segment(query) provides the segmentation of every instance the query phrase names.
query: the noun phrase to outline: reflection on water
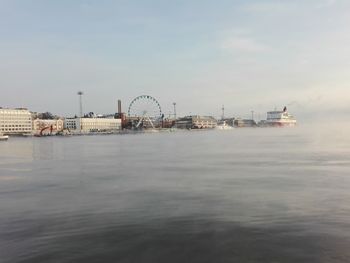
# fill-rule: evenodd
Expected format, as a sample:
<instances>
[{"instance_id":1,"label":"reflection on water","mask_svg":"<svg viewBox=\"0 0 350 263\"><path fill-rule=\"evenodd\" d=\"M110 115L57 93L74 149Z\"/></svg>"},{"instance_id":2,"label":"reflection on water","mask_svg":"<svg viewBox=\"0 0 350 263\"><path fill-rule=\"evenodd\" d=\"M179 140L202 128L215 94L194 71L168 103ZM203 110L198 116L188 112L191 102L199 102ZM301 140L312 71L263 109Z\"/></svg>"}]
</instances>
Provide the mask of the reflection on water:
<instances>
[{"instance_id":1,"label":"reflection on water","mask_svg":"<svg viewBox=\"0 0 350 263\"><path fill-rule=\"evenodd\" d=\"M0 144L0 168L3 168L3 165L14 164L18 163L31 162L33 159L33 152L34 148L33 144L33 140L25 138L15 138L11 137L9 141L1 141Z\"/></svg>"},{"instance_id":2,"label":"reflection on water","mask_svg":"<svg viewBox=\"0 0 350 263\"><path fill-rule=\"evenodd\" d=\"M13 138L1 146L0 187L0 262L348 262L350 238L350 191L350 141L346 137L332 136L327 130L298 129L238 129L231 131L186 132L134 135L57 138Z\"/></svg>"}]
</instances>

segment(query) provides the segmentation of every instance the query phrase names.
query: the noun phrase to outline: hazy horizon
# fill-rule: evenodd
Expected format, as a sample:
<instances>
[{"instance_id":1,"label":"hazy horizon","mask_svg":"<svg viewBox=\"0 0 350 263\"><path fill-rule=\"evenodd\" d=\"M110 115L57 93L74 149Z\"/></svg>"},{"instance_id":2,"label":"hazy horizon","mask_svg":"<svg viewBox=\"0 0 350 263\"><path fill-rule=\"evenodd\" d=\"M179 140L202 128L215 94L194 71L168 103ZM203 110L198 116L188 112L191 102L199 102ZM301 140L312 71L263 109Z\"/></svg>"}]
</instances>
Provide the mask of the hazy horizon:
<instances>
[{"instance_id":1,"label":"hazy horizon","mask_svg":"<svg viewBox=\"0 0 350 263\"><path fill-rule=\"evenodd\" d=\"M116 111L118 98L122 100L124 112L133 97L144 94L153 95L160 103L166 116L173 110L172 103L176 101L178 116L197 114L220 116L223 104L227 116L250 117L253 109L256 117L264 118L266 111L285 106L300 120L332 118L341 119L350 113L348 105L350 94L348 86L350 62L350 38L349 19L350 2L344 0L278 1L179 1L165 2L157 0L144 2L130 1L58 1L35 1L31 2L15 1L0 1L0 73L1 107L26 107L33 111L43 112L47 111L64 116L74 116L79 111L77 90L84 91L84 112L111 113Z\"/></svg>"}]
</instances>

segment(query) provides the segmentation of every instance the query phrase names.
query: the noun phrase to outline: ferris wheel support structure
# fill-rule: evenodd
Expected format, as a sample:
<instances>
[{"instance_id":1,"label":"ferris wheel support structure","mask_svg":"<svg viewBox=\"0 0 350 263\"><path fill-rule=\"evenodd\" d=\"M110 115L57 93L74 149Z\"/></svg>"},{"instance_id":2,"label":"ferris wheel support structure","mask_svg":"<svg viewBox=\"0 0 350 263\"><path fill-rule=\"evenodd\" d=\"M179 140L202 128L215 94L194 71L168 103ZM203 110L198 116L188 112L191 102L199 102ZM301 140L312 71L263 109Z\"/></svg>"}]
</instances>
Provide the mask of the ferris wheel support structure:
<instances>
[{"instance_id":1,"label":"ferris wheel support structure","mask_svg":"<svg viewBox=\"0 0 350 263\"><path fill-rule=\"evenodd\" d=\"M145 128L149 127L148 128L152 127L153 129L157 126L158 127L162 120L164 115L162 113L161 107L158 101L154 97L147 95L142 95L133 99L130 104L128 108L128 116L131 118L138 118L137 123L134 127L138 129L142 123L146 125L141 125Z\"/></svg>"}]
</instances>

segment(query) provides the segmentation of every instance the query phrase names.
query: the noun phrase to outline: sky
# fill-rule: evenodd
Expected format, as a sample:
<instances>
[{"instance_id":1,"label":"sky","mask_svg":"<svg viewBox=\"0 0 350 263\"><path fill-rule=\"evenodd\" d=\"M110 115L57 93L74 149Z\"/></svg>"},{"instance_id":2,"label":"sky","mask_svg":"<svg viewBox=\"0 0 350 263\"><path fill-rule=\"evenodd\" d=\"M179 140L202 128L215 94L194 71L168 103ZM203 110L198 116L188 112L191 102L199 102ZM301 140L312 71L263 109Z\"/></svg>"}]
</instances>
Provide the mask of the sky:
<instances>
[{"instance_id":1,"label":"sky","mask_svg":"<svg viewBox=\"0 0 350 263\"><path fill-rule=\"evenodd\" d=\"M225 116L249 117L253 109L256 118L264 118L267 110L282 109L284 105L299 119L345 118L350 114L350 0L297 0L293 1L261 0L174 0L170 1L152 0L101 0L97 1L65 0L0 0L0 107L26 107L33 111L42 112L48 111L63 116L73 116L79 112L77 91L84 91L83 104L84 112L111 113L116 111L117 100L121 99L124 112L134 97L145 94L155 97L159 102L165 115L173 112L172 102L176 102L178 116L193 114L220 116L222 105L225 105Z\"/></svg>"}]
</instances>

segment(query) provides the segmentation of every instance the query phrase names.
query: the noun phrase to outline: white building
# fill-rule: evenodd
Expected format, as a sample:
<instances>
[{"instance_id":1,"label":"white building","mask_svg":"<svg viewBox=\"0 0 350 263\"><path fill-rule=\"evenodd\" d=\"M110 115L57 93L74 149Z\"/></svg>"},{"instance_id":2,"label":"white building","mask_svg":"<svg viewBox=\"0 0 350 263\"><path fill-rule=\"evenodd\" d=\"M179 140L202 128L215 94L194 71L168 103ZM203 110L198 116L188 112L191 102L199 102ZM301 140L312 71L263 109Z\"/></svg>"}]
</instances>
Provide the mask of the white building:
<instances>
[{"instance_id":1,"label":"white building","mask_svg":"<svg viewBox=\"0 0 350 263\"><path fill-rule=\"evenodd\" d=\"M62 131L63 131L64 125L64 121L61 119L44 120L42 119L37 119L33 120L33 132L38 133L42 130L45 129L45 132L51 133L50 132L56 133Z\"/></svg>"},{"instance_id":2,"label":"white building","mask_svg":"<svg viewBox=\"0 0 350 263\"><path fill-rule=\"evenodd\" d=\"M215 128L217 125L217 121L214 117L208 116L200 116L197 115L193 116L187 116L176 120L176 127L182 129L206 129Z\"/></svg>"},{"instance_id":3,"label":"white building","mask_svg":"<svg viewBox=\"0 0 350 263\"><path fill-rule=\"evenodd\" d=\"M26 109L22 108L16 109L12 109L0 108L0 133L2 133L8 135L18 135L31 134L32 132L32 120L31 113Z\"/></svg>"},{"instance_id":4,"label":"white building","mask_svg":"<svg viewBox=\"0 0 350 263\"><path fill-rule=\"evenodd\" d=\"M70 130L77 130L78 126L79 128L78 121L79 123L78 119L80 118L67 118L65 119L64 120L64 128Z\"/></svg>"},{"instance_id":5,"label":"white building","mask_svg":"<svg viewBox=\"0 0 350 263\"><path fill-rule=\"evenodd\" d=\"M69 130L72 131L81 131L82 133L97 132L112 132L116 131L121 130L121 119L103 118L66 118L64 123L64 127Z\"/></svg>"}]
</instances>

